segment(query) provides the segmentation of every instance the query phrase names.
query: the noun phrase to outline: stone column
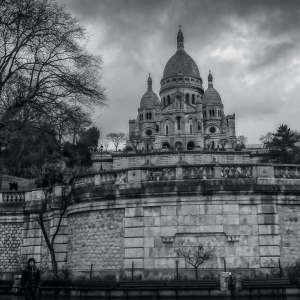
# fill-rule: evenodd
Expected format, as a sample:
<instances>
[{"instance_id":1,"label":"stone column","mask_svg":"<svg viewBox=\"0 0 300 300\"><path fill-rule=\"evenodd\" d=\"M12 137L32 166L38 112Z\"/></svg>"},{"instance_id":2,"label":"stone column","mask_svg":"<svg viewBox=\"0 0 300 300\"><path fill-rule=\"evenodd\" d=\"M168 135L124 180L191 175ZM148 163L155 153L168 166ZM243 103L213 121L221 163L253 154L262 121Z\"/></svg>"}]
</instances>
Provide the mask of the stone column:
<instances>
[{"instance_id":1,"label":"stone column","mask_svg":"<svg viewBox=\"0 0 300 300\"><path fill-rule=\"evenodd\" d=\"M263 204L258 206L258 215L259 237L260 254L261 262L261 267L264 267L265 262L273 259L276 263L278 260L280 255L280 251L279 246L280 238L278 232L278 219L277 208L275 204Z\"/></svg>"},{"instance_id":2,"label":"stone column","mask_svg":"<svg viewBox=\"0 0 300 300\"><path fill-rule=\"evenodd\" d=\"M61 224L58 233L55 238L54 242L55 258L56 256L57 267L60 268L67 263L67 254L68 232L68 221L67 217L64 216L61 221ZM56 215L51 219L50 224L50 238L51 240L53 236L57 228L57 227L59 220L59 215Z\"/></svg>"},{"instance_id":3,"label":"stone column","mask_svg":"<svg viewBox=\"0 0 300 300\"><path fill-rule=\"evenodd\" d=\"M38 214L31 214L28 216L24 217L23 238L23 245L21 251L21 255L26 255L28 259L32 257L35 259L37 264L41 263L41 255L42 235L42 231L37 221L38 217Z\"/></svg>"},{"instance_id":4,"label":"stone column","mask_svg":"<svg viewBox=\"0 0 300 300\"><path fill-rule=\"evenodd\" d=\"M144 241L143 234L144 236L143 230L144 232L143 225L144 227L143 220L143 210L142 206L137 208L125 208L125 231L124 246L125 250L124 267L126 269L130 269L132 265L132 262L134 262L134 268L143 269L144 265L143 261L144 253L143 245Z\"/></svg>"}]
</instances>

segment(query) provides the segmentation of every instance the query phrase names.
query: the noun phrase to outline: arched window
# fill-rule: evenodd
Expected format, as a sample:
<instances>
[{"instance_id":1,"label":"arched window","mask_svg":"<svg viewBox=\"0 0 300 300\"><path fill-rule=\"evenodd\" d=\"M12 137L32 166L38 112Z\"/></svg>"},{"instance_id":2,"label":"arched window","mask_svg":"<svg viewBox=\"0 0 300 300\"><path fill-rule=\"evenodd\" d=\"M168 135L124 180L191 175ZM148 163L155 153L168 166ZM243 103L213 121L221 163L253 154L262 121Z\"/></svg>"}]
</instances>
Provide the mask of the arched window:
<instances>
[{"instance_id":1,"label":"arched window","mask_svg":"<svg viewBox=\"0 0 300 300\"><path fill-rule=\"evenodd\" d=\"M165 125L165 134L168 135L169 133L169 119L167 119L164 121Z\"/></svg>"},{"instance_id":2,"label":"arched window","mask_svg":"<svg viewBox=\"0 0 300 300\"><path fill-rule=\"evenodd\" d=\"M148 111L146 114L146 119L148 119Z\"/></svg>"},{"instance_id":3,"label":"arched window","mask_svg":"<svg viewBox=\"0 0 300 300\"><path fill-rule=\"evenodd\" d=\"M149 119L153 118L152 117L152 113L150 111L149 115Z\"/></svg>"},{"instance_id":4,"label":"arched window","mask_svg":"<svg viewBox=\"0 0 300 300\"><path fill-rule=\"evenodd\" d=\"M189 134L192 134L193 132L193 120L191 117L188 121L188 128Z\"/></svg>"},{"instance_id":5,"label":"arched window","mask_svg":"<svg viewBox=\"0 0 300 300\"><path fill-rule=\"evenodd\" d=\"M215 112L216 111L212 110L212 115L215 116Z\"/></svg>"},{"instance_id":6,"label":"arched window","mask_svg":"<svg viewBox=\"0 0 300 300\"><path fill-rule=\"evenodd\" d=\"M189 141L187 144L187 150L193 150L195 147L195 143L193 141Z\"/></svg>"},{"instance_id":7,"label":"arched window","mask_svg":"<svg viewBox=\"0 0 300 300\"><path fill-rule=\"evenodd\" d=\"M170 103L170 95L168 95L167 98L168 106Z\"/></svg>"},{"instance_id":8,"label":"arched window","mask_svg":"<svg viewBox=\"0 0 300 300\"><path fill-rule=\"evenodd\" d=\"M206 112L204 110L203 115L203 117L206 118Z\"/></svg>"},{"instance_id":9,"label":"arched window","mask_svg":"<svg viewBox=\"0 0 300 300\"><path fill-rule=\"evenodd\" d=\"M181 118L180 117L176 117L177 129L178 130L180 130L180 124Z\"/></svg>"},{"instance_id":10,"label":"arched window","mask_svg":"<svg viewBox=\"0 0 300 300\"><path fill-rule=\"evenodd\" d=\"M179 141L178 140L175 144L175 148L180 149L182 149L182 143Z\"/></svg>"},{"instance_id":11,"label":"arched window","mask_svg":"<svg viewBox=\"0 0 300 300\"><path fill-rule=\"evenodd\" d=\"M163 99L163 105L165 108L166 105L165 96Z\"/></svg>"},{"instance_id":12,"label":"arched window","mask_svg":"<svg viewBox=\"0 0 300 300\"><path fill-rule=\"evenodd\" d=\"M211 116L212 115L212 111L210 109L209 111L209 115Z\"/></svg>"},{"instance_id":13,"label":"arched window","mask_svg":"<svg viewBox=\"0 0 300 300\"><path fill-rule=\"evenodd\" d=\"M190 96L188 95L190 94L186 94L185 97L186 102L189 103Z\"/></svg>"},{"instance_id":14,"label":"arched window","mask_svg":"<svg viewBox=\"0 0 300 300\"><path fill-rule=\"evenodd\" d=\"M192 98L192 104L195 105L195 95L193 93Z\"/></svg>"},{"instance_id":15,"label":"arched window","mask_svg":"<svg viewBox=\"0 0 300 300\"><path fill-rule=\"evenodd\" d=\"M165 142L161 145L163 146L161 147L166 149L167 147L167 149L170 148L170 144L167 142Z\"/></svg>"}]
</instances>

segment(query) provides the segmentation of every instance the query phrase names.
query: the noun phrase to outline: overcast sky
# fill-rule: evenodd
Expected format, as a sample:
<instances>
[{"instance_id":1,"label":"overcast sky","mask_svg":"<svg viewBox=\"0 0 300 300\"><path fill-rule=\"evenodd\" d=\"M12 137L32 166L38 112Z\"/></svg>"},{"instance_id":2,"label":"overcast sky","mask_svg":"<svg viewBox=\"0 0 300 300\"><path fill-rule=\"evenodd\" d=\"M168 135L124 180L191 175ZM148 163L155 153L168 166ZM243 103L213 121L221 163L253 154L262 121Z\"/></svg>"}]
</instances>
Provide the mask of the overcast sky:
<instances>
[{"instance_id":1,"label":"overcast sky","mask_svg":"<svg viewBox=\"0 0 300 300\"><path fill-rule=\"evenodd\" d=\"M259 143L259 137L269 131L274 132L280 124L286 124L292 129L300 131L300 100L300 1L284 0L240 0L234 1L194 0L156 0L119 0L58 0L74 15L78 17L81 23L92 35L88 48L94 54L101 55L103 59L102 79L101 84L105 86L109 102L109 106L96 112L95 116L100 117L95 121L102 134L100 143L104 143L106 134L110 132L128 132L128 120L136 118L141 97L146 92L148 73L152 75L154 92L159 95L160 82L166 62L176 51L176 37L180 23L185 39L185 50L197 64L206 90L208 73L210 69L214 78L214 88L220 93L224 106L224 114L236 113L236 135L247 135L249 143Z\"/></svg>"}]
</instances>

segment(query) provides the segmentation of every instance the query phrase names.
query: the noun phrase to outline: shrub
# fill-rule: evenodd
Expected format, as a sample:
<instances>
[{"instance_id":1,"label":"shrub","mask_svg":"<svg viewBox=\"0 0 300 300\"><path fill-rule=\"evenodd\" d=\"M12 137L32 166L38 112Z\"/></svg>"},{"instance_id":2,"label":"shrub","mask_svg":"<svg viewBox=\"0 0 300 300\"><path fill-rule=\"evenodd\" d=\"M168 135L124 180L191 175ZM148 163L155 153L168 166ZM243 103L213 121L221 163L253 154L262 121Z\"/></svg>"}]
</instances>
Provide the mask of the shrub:
<instances>
[{"instance_id":1,"label":"shrub","mask_svg":"<svg viewBox=\"0 0 300 300\"><path fill-rule=\"evenodd\" d=\"M264 265L264 267L268 269L268 275L272 278L279 278L283 276L283 269L281 265L280 266L279 261L277 262L272 259L269 259L271 260L265 262Z\"/></svg>"},{"instance_id":2,"label":"shrub","mask_svg":"<svg viewBox=\"0 0 300 300\"><path fill-rule=\"evenodd\" d=\"M72 271L67 265L63 265L61 269L59 269L59 279L66 280L70 280L72 277Z\"/></svg>"},{"instance_id":3,"label":"shrub","mask_svg":"<svg viewBox=\"0 0 300 300\"><path fill-rule=\"evenodd\" d=\"M300 259L299 259L293 263L287 264L286 263L285 269L286 273L289 278L292 284L293 283L297 283L297 278L300 278Z\"/></svg>"}]
</instances>

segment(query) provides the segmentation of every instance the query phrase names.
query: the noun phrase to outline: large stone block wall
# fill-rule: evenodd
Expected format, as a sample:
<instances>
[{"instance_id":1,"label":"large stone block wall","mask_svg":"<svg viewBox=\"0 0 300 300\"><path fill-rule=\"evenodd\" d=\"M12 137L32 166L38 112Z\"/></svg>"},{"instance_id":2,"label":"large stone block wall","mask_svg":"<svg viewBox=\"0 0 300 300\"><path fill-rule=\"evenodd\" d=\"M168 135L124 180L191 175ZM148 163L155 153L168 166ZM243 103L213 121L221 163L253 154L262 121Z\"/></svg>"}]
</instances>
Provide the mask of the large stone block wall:
<instances>
[{"instance_id":1,"label":"large stone block wall","mask_svg":"<svg viewBox=\"0 0 300 300\"><path fill-rule=\"evenodd\" d=\"M20 257L21 251L22 241L23 223L6 222L4 223L0 223L0 272L15 272L19 271L20 266L21 262L21 255Z\"/></svg>"},{"instance_id":2,"label":"large stone block wall","mask_svg":"<svg viewBox=\"0 0 300 300\"><path fill-rule=\"evenodd\" d=\"M224 268L224 257L228 268L259 268L264 266L265 261L271 258L277 260L279 255L278 217L275 205L223 204L208 205L204 204L194 204L192 205L176 205L151 207L125 208L125 251L124 268L130 268L133 261L136 268L147 269L162 269L175 268L177 259L181 268L192 268L182 258L178 258L176 250L182 240L186 242L200 243L216 247L216 258L202 267L207 268Z\"/></svg>"},{"instance_id":3,"label":"large stone block wall","mask_svg":"<svg viewBox=\"0 0 300 300\"><path fill-rule=\"evenodd\" d=\"M287 263L292 263L296 261L296 260L300 258L300 207L297 205L278 205L277 207L279 219L279 235L281 236L280 251L280 257L282 262Z\"/></svg>"},{"instance_id":4,"label":"large stone block wall","mask_svg":"<svg viewBox=\"0 0 300 300\"><path fill-rule=\"evenodd\" d=\"M111 210L92 211L73 214L68 216L68 265L72 270L80 271L89 270L92 263L93 265L93 270L114 270L122 268L123 264L124 252L123 240L124 232L124 209L109 209Z\"/></svg>"}]
</instances>

